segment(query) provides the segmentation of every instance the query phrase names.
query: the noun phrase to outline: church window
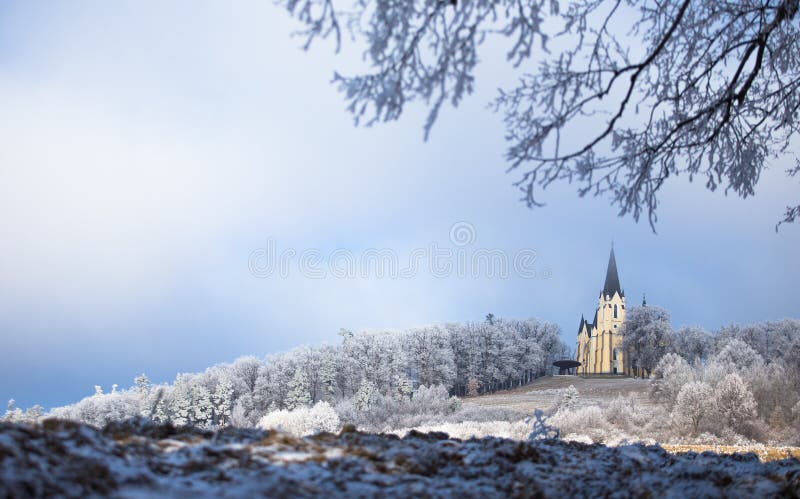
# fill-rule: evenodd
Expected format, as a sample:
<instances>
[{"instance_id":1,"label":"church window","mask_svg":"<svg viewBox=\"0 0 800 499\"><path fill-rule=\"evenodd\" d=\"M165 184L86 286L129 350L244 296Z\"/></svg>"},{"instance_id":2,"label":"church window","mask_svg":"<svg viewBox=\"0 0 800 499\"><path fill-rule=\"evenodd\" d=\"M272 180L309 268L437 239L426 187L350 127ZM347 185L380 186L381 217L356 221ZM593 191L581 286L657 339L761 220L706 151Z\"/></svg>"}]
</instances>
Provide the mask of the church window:
<instances>
[{"instance_id":1,"label":"church window","mask_svg":"<svg viewBox=\"0 0 800 499\"><path fill-rule=\"evenodd\" d=\"M614 306L614 318L618 318L618 309L616 303Z\"/></svg>"},{"instance_id":2,"label":"church window","mask_svg":"<svg viewBox=\"0 0 800 499\"><path fill-rule=\"evenodd\" d=\"M615 348L613 351L613 360L617 360L617 357L618 349Z\"/></svg>"}]
</instances>

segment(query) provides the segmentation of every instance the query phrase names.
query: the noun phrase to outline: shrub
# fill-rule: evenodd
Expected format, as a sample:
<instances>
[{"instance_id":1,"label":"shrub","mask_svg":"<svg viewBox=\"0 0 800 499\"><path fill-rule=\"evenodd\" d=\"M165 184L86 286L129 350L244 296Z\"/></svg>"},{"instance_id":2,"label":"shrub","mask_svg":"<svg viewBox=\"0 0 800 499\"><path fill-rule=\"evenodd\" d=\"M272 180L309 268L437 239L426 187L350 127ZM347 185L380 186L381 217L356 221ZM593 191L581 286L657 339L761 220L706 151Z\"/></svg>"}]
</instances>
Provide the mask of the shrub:
<instances>
[{"instance_id":1,"label":"shrub","mask_svg":"<svg viewBox=\"0 0 800 499\"><path fill-rule=\"evenodd\" d=\"M268 413L259 422L258 426L263 429L277 429L298 436L304 436L324 432L337 432L341 426L340 419L337 413L327 402L321 401L311 407L299 407L293 410L279 410Z\"/></svg>"},{"instance_id":2,"label":"shrub","mask_svg":"<svg viewBox=\"0 0 800 499\"><path fill-rule=\"evenodd\" d=\"M549 424L558 428L562 435L570 434L585 435L592 439L593 442L603 442L608 436L611 426L604 416L601 409L597 406L580 407L573 410L559 410L554 416L549 419Z\"/></svg>"},{"instance_id":3,"label":"shrub","mask_svg":"<svg viewBox=\"0 0 800 499\"><path fill-rule=\"evenodd\" d=\"M446 416L454 414L460 407L461 401L456 397L451 397L446 387L442 385L436 385L429 387L421 386L414 391L410 399L399 399L385 396L378 392L369 390L369 397L364 396L367 390L351 399L346 400L337 404L336 410L341 420L346 423L351 423L364 430L371 431L390 431L397 428L407 428L434 422L438 423L446 419ZM364 402L368 399L369 403Z\"/></svg>"},{"instance_id":4,"label":"shrub","mask_svg":"<svg viewBox=\"0 0 800 499\"><path fill-rule=\"evenodd\" d=\"M619 395L607 405L609 406L604 409L603 414L606 420L610 423L619 428L627 430L631 428L632 424L632 418L636 413L636 409L634 401L632 398Z\"/></svg>"},{"instance_id":5,"label":"shrub","mask_svg":"<svg viewBox=\"0 0 800 499\"><path fill-rule=\"evenodd\" d=\"M672 412L672 418L680 434L684 434L697 435L701 424L703 423L713 409L713 402L712 398L713 392L711 386L704 382L690 382L683 386L677 396L677 399Z\"/></svg>"},{"instance_id":6,"label":"shrub","mask_svg":"<svg viewBox=\"0 0 800 499\"><path fill-rule=\"evenodd\" d=\"M558 410L565 410L567 411L575 409L577 407L579 400L579 394L578 390L573 386L575 385L571 385L561 393L555 404L555 408Z\"/></svg>"}]
</instances>

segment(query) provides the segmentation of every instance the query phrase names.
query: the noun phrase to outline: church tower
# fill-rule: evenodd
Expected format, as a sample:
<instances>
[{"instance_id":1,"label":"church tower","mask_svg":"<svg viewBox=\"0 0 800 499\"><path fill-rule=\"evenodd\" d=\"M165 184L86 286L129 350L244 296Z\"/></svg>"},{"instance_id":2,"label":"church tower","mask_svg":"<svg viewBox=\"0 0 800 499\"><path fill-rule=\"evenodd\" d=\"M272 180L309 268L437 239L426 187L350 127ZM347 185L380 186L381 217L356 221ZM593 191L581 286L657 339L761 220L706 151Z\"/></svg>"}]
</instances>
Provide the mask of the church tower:
<instances>
[{"instance_id":1,"label":"church tower","mask_svg":"<svg viewBox=\"0 0 800 499\"><path fill-rule=\"evenodd\" d=\"M598 305L592 323L587 322L582 316L577 338L576 359L582 364L578 369L578 374L626 374L622 344L621 328L625 318L625 295L620 285L614 249L612 245L608 263L604 285L598 299Z\"/></svg>"}]
</instances>

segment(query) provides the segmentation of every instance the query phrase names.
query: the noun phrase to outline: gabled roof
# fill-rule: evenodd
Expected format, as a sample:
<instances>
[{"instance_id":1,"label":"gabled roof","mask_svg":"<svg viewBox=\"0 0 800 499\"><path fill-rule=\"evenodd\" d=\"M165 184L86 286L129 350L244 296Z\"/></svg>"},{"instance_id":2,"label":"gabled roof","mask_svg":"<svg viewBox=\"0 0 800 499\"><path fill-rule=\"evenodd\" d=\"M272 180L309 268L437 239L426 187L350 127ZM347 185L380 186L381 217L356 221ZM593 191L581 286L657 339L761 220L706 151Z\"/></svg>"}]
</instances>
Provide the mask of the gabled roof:
<instances>
[{"instance_id":1,"label":"gabled roof","mask_svg":"<svg viewBox=\"0 0 800 499\"><path fill-rule=\"evenodd\" d=\"M621 290L619 279L615 257L613 246L612 245L607 270L603 291L603 295L613 296L616 291L620 296L624 296L624 292Z\"/></svg>"}]
</instances>

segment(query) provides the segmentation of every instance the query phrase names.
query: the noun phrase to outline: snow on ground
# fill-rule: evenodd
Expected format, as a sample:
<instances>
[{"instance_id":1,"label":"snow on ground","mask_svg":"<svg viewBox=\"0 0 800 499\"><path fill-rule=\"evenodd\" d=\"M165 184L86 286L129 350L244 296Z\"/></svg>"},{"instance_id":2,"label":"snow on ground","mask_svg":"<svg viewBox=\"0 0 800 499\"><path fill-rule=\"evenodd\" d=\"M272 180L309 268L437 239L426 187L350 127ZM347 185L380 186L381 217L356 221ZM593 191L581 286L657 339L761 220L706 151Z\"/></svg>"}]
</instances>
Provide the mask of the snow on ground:
<instances>
[{"instance_id":1,"label":"snow on ground","mask_svg":"<svg viewBox=\"0 0 800 499\"><path fill-rule=\"evenodd\" d=\"M213 432L137 423L114 424L100 431L77 423L48 420L40 428L0 423L0 493L2 497L111 495L130 498L157 495L172 497L249 497L259 495L305 497L319 496L340 497L454 497L562 496L771 497L800 495L800 461L794 458L763 463L754 455L720 456L708 453L669 454L661 448L633 445L614 448L556 441L522 442L495 438L461 441L439 434L411 433L402 440L394 435L370 435L347 428L337 435L325 434L301 439L277 432L229 429Z\"/></svg>"},{"instance_id":2,"label":"snow on ground","mask_svg":"<svg viewBox=\"0 0 800 499\"><path fill-rule=\"evenodd\" d=\"M549 376L538 379L527 385L510 390L469 398L462 399L464 406L499 407L515 410L532 415L535 409L541 409L545 410L551 408L562 392L572 384L579 392L578 406L587 406L594 405L605 406L618 395L632 396L638 405L649 406L651 402L648 397L649 380L623 377L613 378L584 378L577 376Z\"/></svg>"}]
</instances>

